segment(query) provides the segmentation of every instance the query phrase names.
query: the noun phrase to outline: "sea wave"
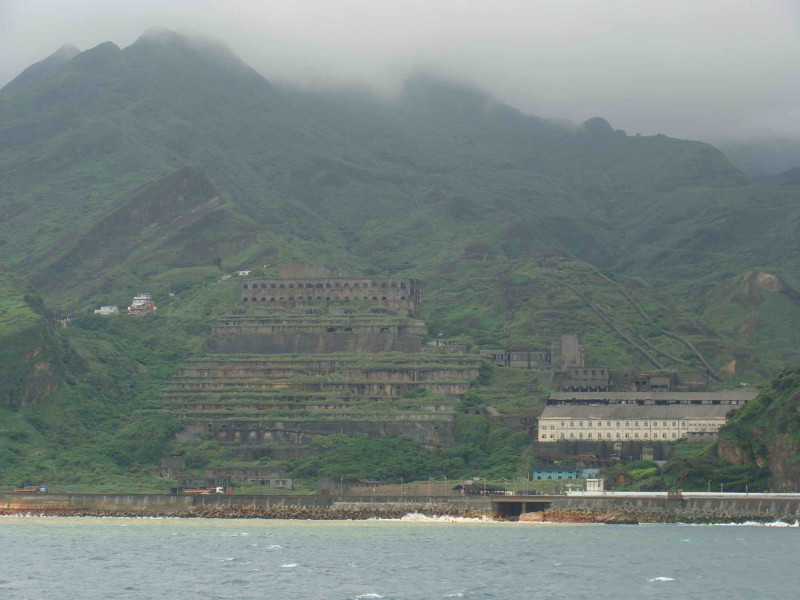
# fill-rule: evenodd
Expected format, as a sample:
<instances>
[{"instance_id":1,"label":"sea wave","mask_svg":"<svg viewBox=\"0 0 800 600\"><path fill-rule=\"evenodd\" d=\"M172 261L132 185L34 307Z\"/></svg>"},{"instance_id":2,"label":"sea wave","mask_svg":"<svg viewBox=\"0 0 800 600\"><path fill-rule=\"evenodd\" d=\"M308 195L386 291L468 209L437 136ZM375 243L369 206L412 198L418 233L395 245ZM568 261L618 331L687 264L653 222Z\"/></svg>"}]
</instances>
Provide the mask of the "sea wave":
<instances>
[{"instance_id":1,"label":"sea wave","mask_svg":"<svg viewBox=\"0 0 800 600\"><path fill-rule=\"evenodd\" d=\"M653 578L647 580L650 582L665 582L676 581L674 580L676 579L668 577L661 576Z\"/></svg>"},{"instance_id":2,"label":"sea wave","mask_svg":"<svg viewBox=\"0 0 800 600\"><path fill-rule=\"evenodd\" d=\"M448 523L465 523L488 522L497 522L488 516L476 517L465 517L441 515L442 516L429 516L419 513L409 513L398 519L377 519L380 520L415 522Z\"/></svg>"},{"instance_id":3,"label":"sea wave","mask_svg":"<svg viewBox=\"0 0 800 600\"><path fill-rule=\"evenodd\" d=\"M778 528L795 527L800 527L800 521L796 521L793 523L789 523L782 521L767 522L749 521L743 522L715 523L681 523L678 525L687 526L695 526L699 527L712 526L737 527L774 527Z\"/></svg>"}]
</instances>

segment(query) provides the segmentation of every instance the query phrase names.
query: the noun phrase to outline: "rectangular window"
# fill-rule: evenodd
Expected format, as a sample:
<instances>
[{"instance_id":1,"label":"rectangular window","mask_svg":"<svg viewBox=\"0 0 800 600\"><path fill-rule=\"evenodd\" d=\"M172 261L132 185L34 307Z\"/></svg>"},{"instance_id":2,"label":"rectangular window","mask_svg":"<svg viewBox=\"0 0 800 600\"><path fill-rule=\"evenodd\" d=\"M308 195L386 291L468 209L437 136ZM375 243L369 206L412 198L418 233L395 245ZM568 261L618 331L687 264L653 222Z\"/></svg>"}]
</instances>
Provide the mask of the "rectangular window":
<instances>
[{"instance_id":1,"label":"rectangular window","mask_svg":"<svg viewBox=\"0 0 800 600\"><path fill-rule=\"evenodd\" d=\"M636 438L639 438L639 434L638 432L634 434L635 439Z\"/></svg>"},{"instance_id":2,"label":"rectangular window","mask_svg":"<svg viewBox=\"0 0 800 600\"><path fill-rule=\"evenodd\" d=\"M629 433L625 433L625 438L630 438L630 434Z\"/></svg>"},{"instance_id":3,"label":"rectangular window","mask_svg":"<svg viewBox=\"0 0 800 600\"><path fill-rule=\"evenodd\" d=\"M579 426L582 427L583 427L583 421L579 421Z\"/></svg>"},{"instance_id":4,"label":"rectangular window","mask_svg":"<svg viewBox=\"0 0 800 600\"><path fill-rule=\"evenodd\" d=\"M565 421L561 421L561 423L560 423L562 427L565 426Z\"/></svg>"},{"instance_id":5,"label":"rectangular window","mask_svg":"<svg viewBox=\"0 0 800 600\"><path fill-rule=\"evenodd\" d=\"M574 421L570 421L570 427L574 427Z\"/></svg>"},{"instance_id":6,"label":"rectangular window","mask_svg":"<svg viewBox=\"0 0 800 600\"><path fill-rule=\"evenodd\" d=\"M635 421L634 424L635 427L639 427L639 421Z\"/></svg>"},{"instance_id":7,"label":"rectangular window","mask_svg":"<svg viewBox=\"0 0 800 600\"><path fill-rule=\"evenodd\" d=\"M592 427L593 425L592 421L589 421L588 423L588 427Z\"/></svg>"},{"instance_id":8,"label":"rectangular window","mask_svg":"<svg viewBox=\"0 0 800 600\"><path fill-rule=\"evenodd\" d=\"M588 438L592 438L592 434L590 431L588 434Z\"/></svg>"},{"instance_id":9,"label":"rectangular window","mask_svg":"<svg viewBox=\"0 0 800 600\"><path fill-rule=\"evenodd\" d=\"M644 422L644 427L648 427L649 426L649 422L647 421Z\"/></svg>"},{"instance_id":10,"label":"rectangular window","mask_svg":"<svg viewBox=\"0 0 800 600\"><path fill-rule=\"evenodd\" d=\"M617 432L616 434L616 438L620 438L621 436L620 432Z\"/></svg>"},{"instance_id":11,"label":"rectangular window","mask_svg":"<svg viewBox=\"0 0 800 600\"><path fill-rule=\"evenodd\" d=\"M626 427L630 427L630 422L628 421L626 421L625 424Z\"/></svg>"}]
</instances>

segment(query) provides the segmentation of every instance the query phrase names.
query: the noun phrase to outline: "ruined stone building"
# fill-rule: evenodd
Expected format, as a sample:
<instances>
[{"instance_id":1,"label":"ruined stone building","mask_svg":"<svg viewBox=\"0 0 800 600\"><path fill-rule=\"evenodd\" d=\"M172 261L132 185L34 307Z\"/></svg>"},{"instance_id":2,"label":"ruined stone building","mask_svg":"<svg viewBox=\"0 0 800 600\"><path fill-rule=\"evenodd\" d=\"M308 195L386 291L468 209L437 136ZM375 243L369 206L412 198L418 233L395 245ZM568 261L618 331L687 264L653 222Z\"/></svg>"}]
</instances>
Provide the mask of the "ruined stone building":
<instances>
[{"instance_id":1,"label":"ruined stone building","mask_svg":"<svg viewBox=\"0 0 800 600\"><path fill-rule=\"evenodd\" d=\"M582 367L580 368L568 368L556 374L554 385L558 390L566 392L615 392L682 391L702 391L707 389L709 381L706 373L699 371L656 370L639 370L631 368L622 368L610 369L602 367Z\"/></svg>"},{"instance_id":2,"label":"ruined stone building","mask_svg":"<svg viewBox=\"0 0 800 600\"><path fill-rule=\"evenodd\" d=\"M391 309L393 311L403 311L406 315L414 314L420 305L421 297L421 287L415 279L364 278L356 279L339 279L297 278L299 279L277 279L249 280L242 283L240 287L242 304L250 306L287 307L303 306L326 307L341 305L360 304Z\"/></svg>"},{"instance_id":3,"label":"ruined stone building","mask_svg":"<svg viewBox=\"0 0 800 600\"><path fill-rule=\"evenodd\" d=\"M481 355L489 358L497 366L530 369L539 369L546 368L565 369L571 367L583 367L585 360L585 354L583 345L579 344L577 335L572 333L562 334L559 341L553 342L550 348L542 349L513 350L499 349L483 349L479 351Z\"/></svg>"},{"instance_id":4,"label":"ruined stone building","mask_svg":"<svg viewBox=\"0 0 800 600\"><path fill-rule=\"evenodd\" d=\"M282 278L251 278L240 281L237 303L211 329L208 345L217 355L186 362L166 387L162 401L185 426L178 439L214 439L228 445L243 458L302 456L316 438L334 433L365 434L372 436L408 435L429 446L453 444L452 424L460 397L480 373L481 357L434 346L423 349L422 339L428 333L425 323L414 317L421 302L421 285L416 279L339 277L339 271L296 265L281 270Z\"/></svg>"}]
</instances>

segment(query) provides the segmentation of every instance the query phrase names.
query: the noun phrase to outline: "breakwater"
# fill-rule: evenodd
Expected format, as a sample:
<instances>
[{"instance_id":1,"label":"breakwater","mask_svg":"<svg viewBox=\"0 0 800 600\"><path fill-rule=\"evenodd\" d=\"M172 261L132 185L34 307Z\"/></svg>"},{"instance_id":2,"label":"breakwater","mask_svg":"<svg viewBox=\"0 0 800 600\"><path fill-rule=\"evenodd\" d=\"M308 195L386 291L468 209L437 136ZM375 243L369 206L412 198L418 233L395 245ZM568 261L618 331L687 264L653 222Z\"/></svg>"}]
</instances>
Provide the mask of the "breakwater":
<instances>
[{"instance_id":1,"label":"breakwater","mask_svg":"<svg viewBox=\"0 0 800 600\"><path fill-rule=\"evenodd\" d=\"M439 497L368 497L317 495L212 495L130 494L50 494L0 493L0 515L28 514L71 516L158 516L219 518L328 519L398 518L410 513L438 516L478 517L485 515L512 520L529 511L541 512L541 520L555 522L601 522L605 523L676 522L702 523L782 520L789 522L800 520L800 494L671 494L609 494L602 495L466 497L443 496Z\"/></svg>"},{"instance_id":2,"label":"breakwater","mask_svg":"<svg viewBox=\"0 0 800 600\"><path fill-rule=\"evenodd\" d=\"M547 520L588 521L610 519L619 522L672 522L705 523L756 521L764 522L781 520L789 522L800 520L800 495L794 494L692 494L665 495L629 494L619 495L611 494L596 496L555 496L547 512Z\"/></svg>"},{"instance_id":3,"label":"breakwater","mask_svg":"<svg viewBox=\"0 0 800 600\"><path fill-rule=\"evenodd\" d=\"M371 498L312 495L214 495L132 494L76 494L0 493L0 515L28 514L62 516L154 516L216 518L316 519L321 520L382 518L399 518L410 513L418 513L430 516L449 516L478 517L492 514L491 498L413 497L395 497Z\"/></svg>"}]
</instances>

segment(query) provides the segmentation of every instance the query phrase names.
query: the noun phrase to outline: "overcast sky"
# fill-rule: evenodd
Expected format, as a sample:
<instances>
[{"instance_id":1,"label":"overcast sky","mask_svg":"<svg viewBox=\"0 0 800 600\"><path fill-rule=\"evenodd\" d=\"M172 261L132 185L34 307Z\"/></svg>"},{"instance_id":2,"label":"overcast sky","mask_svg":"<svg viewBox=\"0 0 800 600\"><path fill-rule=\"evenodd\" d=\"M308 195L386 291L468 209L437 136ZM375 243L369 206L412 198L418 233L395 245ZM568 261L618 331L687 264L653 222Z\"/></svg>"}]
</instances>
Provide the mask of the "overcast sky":
<instances>
[{"instance_id":1,"label":"overcast sky","mask_svg":"<svg viewBox=\"0 0 800 600\"><path fill-rule=\"evenodd\" d=\"M800 78L797 71L800 46L800 0L204 0L0 0L0 85L68 42L84 50L108 40L125 47L150 26L162 26L181 32L211 35L227 44L248 63L272 81L291 80L307 85L367 85L389 94L409 74L421 69L472 82L527 113L577 121L600 115L629 133L659 133L696 139L715 139L725 135L800 134Z\"/></svg>"}]
</instances>

